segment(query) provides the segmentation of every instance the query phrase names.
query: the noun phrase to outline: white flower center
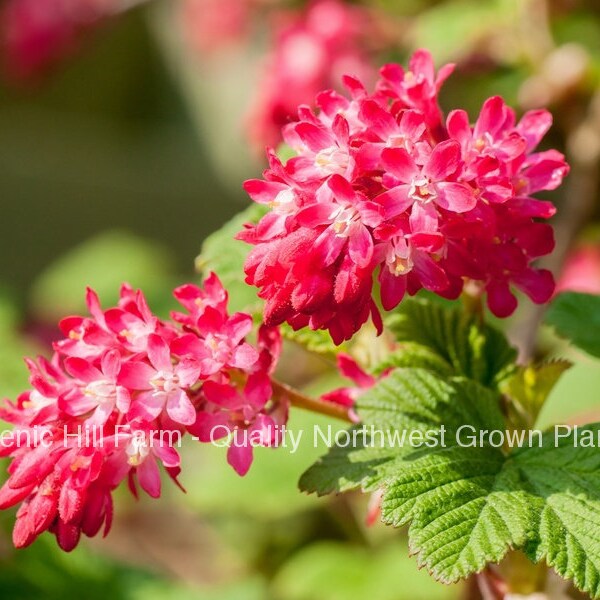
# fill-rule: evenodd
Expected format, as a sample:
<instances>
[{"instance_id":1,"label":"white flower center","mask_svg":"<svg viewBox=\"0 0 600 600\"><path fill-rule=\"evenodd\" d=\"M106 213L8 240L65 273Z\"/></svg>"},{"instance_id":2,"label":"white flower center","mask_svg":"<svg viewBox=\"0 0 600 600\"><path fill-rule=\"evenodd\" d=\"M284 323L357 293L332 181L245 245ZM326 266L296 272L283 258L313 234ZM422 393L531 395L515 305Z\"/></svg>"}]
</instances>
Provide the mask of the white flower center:
<instances>
[{"instance_id":1,"label":"white flower center","mask_svg":"<svg viewBox=\"0 0 600 600\"><path fill-rule=\"evenodd\" d=\"M336 146L332 146L318 152L315 157L315 165L320 172L324 175L338 174L342 174L347 170L349 163L349 157L347 152Z\"/></svg>"},{"instance_id":2,"label":"white flower center","mask_svg":"<svg viewBox=\"0 0 600 600\"><path fill-rule=\"evenodd\" d=\"M285 214L293 212L296 202L295 193L290 189L280 191L275 198L271 201L269 205L275 212Z\"/></svg>"},{"instance_id":3,"label":"white flower center","mask_svg":"<svg viewBox=\"0 0 600 600\"><path fill-rule=\"evenodd\" d=\"M99 404L109 404L114 403L116 395L116 387L115 383L108 380L98 380L88 384L83 391L84 395L92 398Z\"/></svg>"},{"instance_id":4,"label":"white flower center","mask_svg":"<svg viewBox=\"0 0 600 600\"><path fill-rule=\"evenodd\" d=\"M44 397L41 393L34 389L30 392L28 400L23 403L23 408L27 409L31 409L35 411L40 410L45 407L55 403L56 399Z\"/></svg>"},{"instance_id":5,"label":"white flower center","mask_svg":"<svg viewBox=\"0 0 600 600\"><path fill-rule=\"evenodd\" d=\"M429 203L437 198L437 192L434 185L428 177L421 176L413 179L410 186L409 195L413 200L422 202L423 203Z\"/></svg>"},{"instance_id":6,"label":"white flower center","mask_svg":"<svg viewBox=\"0 0 600 600\"><path fill-rule=\"evenodd\" d=\"M398 134L394 134L396 135L391 135L388 139L387 143L387 147L396 148L403 148L409 150L412 146L409 139L404 135Z\"/></svg>"},{"instance_id":7,"label":"white flower center","mask_svg":"<svg viewBox=\"0 0 600 600\"><path fill-rule=\"evenodd\" d=\"M128 464L134 466L138 466L143 462L150 452L150 446L145 435L143 434L138 433L134 434L126 448L126 453L128 457Z\"/></svg>"},{"instance_id":8,"label":"white flower center","mask_svg":"<svg viewBox=\"0 0 600 600\"><path fill-rule=\"evenodd\" d=\"M411 255L410 249L406 244L406 242L402 240L401 242L393 242L387 253L386 259L386 263L391 273L397 276L405 275L411 271L414 265Z\"/></svg>"},{"instance_id":9,"label":"white flower center","mask_svg":"<svg viewBox=\"0 0 600 600\"><path fill-rule=\"evenodd\" d=\"M477 152L482 152L485 148L494 146L494 141L492 137L489 132L485 132L481 137L474 141L473 146Z\"/></svg>"},{"instance_id":10,"label":"white flower center","mask_svg":"<svg viewBox=\"0 0 600 600\"><path fill-rule=\"evenodd\" d=\"M354 207L344 206L336 210L330 215L330 219L334 222L332 224L335 234L339 237L348 237L351 235L355 225L360 221L360 216L358 212Z\"/></svg>"},{"instance_id":11,"label":"white flower center","mask_svg":"<svg viewBox=\"0 0 600 600\"><path fill-rule=\"evenodd\" d=\"M164 393L169 393L178 389L179 389L179 377L175 374L171 372L158 371L155 377L150 380L150 383L153 389L153 394L156 395Z\"/></svg>"}]
</instances>

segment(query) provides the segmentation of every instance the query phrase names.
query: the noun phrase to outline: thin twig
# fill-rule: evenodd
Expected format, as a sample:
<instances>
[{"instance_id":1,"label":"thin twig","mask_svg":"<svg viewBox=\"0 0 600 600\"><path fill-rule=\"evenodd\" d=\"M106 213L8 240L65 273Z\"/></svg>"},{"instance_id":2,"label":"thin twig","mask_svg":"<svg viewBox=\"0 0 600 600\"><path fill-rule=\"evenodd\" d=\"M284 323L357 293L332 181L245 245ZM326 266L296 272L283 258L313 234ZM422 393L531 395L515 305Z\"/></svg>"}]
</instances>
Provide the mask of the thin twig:
<instances>
[{"instance_id":1,"label":"thin twig","mask_svg":"<svg viewBox=\"0 0 600 600\"><path fill-rule=\"evenodd\" d=\"M292 406L339 419L351 423L355 422L351 418L347 409L339 405L314 399L304 395L302 393L286 384L272 380L271 383L275 397L288 399Z\"/></svg>"}]
</instances>

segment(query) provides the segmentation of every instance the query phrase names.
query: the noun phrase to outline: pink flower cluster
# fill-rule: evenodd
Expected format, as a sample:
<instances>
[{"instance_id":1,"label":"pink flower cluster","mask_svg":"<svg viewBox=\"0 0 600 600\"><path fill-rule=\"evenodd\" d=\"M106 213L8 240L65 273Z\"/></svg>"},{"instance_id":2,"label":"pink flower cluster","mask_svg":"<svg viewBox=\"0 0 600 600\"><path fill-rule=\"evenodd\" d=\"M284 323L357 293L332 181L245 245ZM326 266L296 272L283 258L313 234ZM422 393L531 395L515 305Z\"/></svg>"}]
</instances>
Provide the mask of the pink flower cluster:
<instances>
[{"instance_id":1,"label":"pink flower cluster","mask_svg":"<svg viewBox=\"0 0 600 600\"><path fill-rule=\"evenodd\" d=\"M280 339L278 329L260 329L257 348L244 341L253 326L251 316L240 313L227 315L227 295L216 276L210 274L202 288L189 284L176 289L174 295L186 310L172 314L172 321L162 321L152 314L141 292L123 286L117 307L102 311L96 294L89 290L86 298L91 317L68 317L59 324L65 337L56 343L53 359L28 360L32 389L22 394L15 405L7 401L0 410L0 417L15 426L0 442L0 456L10 456L9 477L0 490L0 509L20 503L12 539L17 547L29 546L45 529L54 533L60 546L67 551L75 547L81 534L94 537L102 527L108 533L112 517L112 491L125 479L136 496L138 485L153 498L161 493L160 464L176 483L181 464L177 448L186 431L205 443L241 432L249 433L229 445L228 461L241 476L251 465L253 445L273 446L287 414L286 402L272 402L270 375L280 352Z\"/></svg>"},{"instance_id":2,"label":"pink flower cluster","mask_svg":"<svg viewBox=\"0 0 600 600\"><path fill-rule=\"evenodd\" d=\"M6 0L0 18L1 35L5 58L5 67L9 74L16 79L27 80L37 77L74 52L79 46L84 34L112 15L121 11L134 2L123 0Z\"/></svg>"},{"instance_id":3,"label":"pink flower cluster","mask_svg":"<svg viewBox=\"0 0 600 600\"><path fill-rule=\"evenodd\" d=\"M337 85L344 73L349 72L355 73L364 78L374 78L375 74L369 60L366 41L371 35L373 28L371 15L366 9L348 4L340 0L311 0L306 8L297 12L277 12L273 19L274 36L273 47L266 61L263 78L257 87L258 91L248 120L250 138L254 145L262 149L266 145L277 145L281 140L281 127L295 119L298 105L311 102L319 90Z\"/></svg>"},{"instance_id":4,"label":"pink flower cluster","mask_svg":"<svg viewBox=\"0 0 600 600\"><path fill-rule=\"evenodd\" d=\"M549 219L556 211L552 203L532 198L533 193L557 188L569 170L562 154L555 150L535 151L538 144L551 125L551 115L545 110L528 111L517 123L514 113L499 96L487 99L474 126L464 110L455 110L444 119L437 100L440 88L453 69L453 64L442 67L436 75L430 53L421 49L412 56L408 71L393 63L383 67L373 93L369 93L356 77L344 77L350 98L328 90L316 96L317 111L300 105L297 121L284 127L283 138L297 155L284 164L269 150L269 166L262 179L246 181L245 189L254 201L271 209L257 225L249 225L238 237L255 246L245 262L247 282L260 288L260 295L265 301L265 324L274 325L286 321L294 328L328 329L336 344L352 337L371 314L378 329L382 322L374 298L374 274L378 277L381 303L386 311L395 308L407 292L412 295L424 288L447 298L457 298L465 284L487 293L488 307L499 317L509 316L518 304L511 287L523 290L536 303L548 301L555 285L549 271L532 268L531 261L553 250L553 228L538 219Z\"/></svg>"}]
</instances>

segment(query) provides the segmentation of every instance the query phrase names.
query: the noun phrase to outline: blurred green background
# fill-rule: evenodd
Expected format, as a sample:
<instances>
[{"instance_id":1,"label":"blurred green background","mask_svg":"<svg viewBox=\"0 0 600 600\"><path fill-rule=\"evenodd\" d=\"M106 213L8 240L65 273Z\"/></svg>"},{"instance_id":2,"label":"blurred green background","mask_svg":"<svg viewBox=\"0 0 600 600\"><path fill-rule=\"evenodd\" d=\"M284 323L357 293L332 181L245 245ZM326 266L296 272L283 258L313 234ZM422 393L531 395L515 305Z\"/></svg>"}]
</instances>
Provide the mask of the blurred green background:
<instances>
[{"instance_id":1,"label":"blurred green background","mask_svg":"<svg viewBox=\"0 0 600 600\"><path fill-rule=\"evenodd\" d=\"M246 205L240 183L263 168L243 140L243 112L258 83L257 68L266 43L264 23L239 52L192 61L181 48L173 20L175 1L140 7L116 18L89 39L80 52L50 76L32 86L4 85L0 90L0 200L0 396L13 397L28 384L21 356L43 351L59 316L83 310L84 286L96 286L106 306L113 302L123 279L145 290L153 308L163 315L170 305L170 291L175 284L196 278L192 265L203 239ZM182 482L189 494L167 488L161 501L133 500L125 493L118 497L115 529L106 540L85 540L72 555L63 555L45 535L32 548L15 553L10 540L13 512L0 515L0 598L21 600L74 598L240 600L426 600L461 597L465 586L443 587L418 571L401 535L378 526L368 529L364 523L367 498L351 496L322 500L301 496L296 489L297 477L324 451L304 445L298 454L261 450L249 475L241 480L229 469L221 449L187 445ZM557 223L571 240L598 215L597 157L590 160L576 135L592 121L600 63L600 11L598 0L532 0L373 0L367 3L385 11L395 43L377 59L406 59L411 49L424 45L432 50L437 61L458 60L460 69L444 91L443 105L476 111L487 96L500 93L521 110L543 103L550 106L558 122L548 143L567 151L576 175L589 178L584 215L577 224ZM567 354L578 362L557 388L543 417L546 423L598 408L598 363L573 352L544 331L541 344L548 353ZM552 196L566 212L581 190L574 186ZM302 366L317 374L324 369L298 353L288 363ZM290 427L309 426L315 419L294 413ZM332 379L314 381L314 391L332 387Z\"/></svg>"}]
</instances>

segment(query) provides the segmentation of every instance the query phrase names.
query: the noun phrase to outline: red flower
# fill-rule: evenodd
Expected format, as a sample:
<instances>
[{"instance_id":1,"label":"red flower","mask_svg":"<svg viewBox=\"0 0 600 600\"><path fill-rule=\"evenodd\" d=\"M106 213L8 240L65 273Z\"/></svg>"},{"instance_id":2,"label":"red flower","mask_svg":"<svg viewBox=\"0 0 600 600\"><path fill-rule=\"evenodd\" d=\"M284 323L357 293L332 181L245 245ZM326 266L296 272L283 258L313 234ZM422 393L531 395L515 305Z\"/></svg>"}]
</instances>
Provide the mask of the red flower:
<instances>
[{"instance_id":1,"label":"red flower","mask_svg":"<svg viewBox=\"0 0 600 600\"><path fill-rule=\"evenodd\" d=\"M298 121L284 126L284 139L298 154L283 165L270 154L270 166L263 179L247 182L246 189L254 200L272 209L256 226L249 225L238 237L255 246L246 261L246 281L260 288L259 294L265 301L265 322L271 326L287 321L293 326L328 329L336 343L352 337L370 315L381 322L372 295L374 275L379 267L382 306L389 311L405 296L425 288L447 298L457 298L468 278L488 292L488 306L498 316L508 316L517 306L511 287L520 287L535 303L547 302L553 291L551 273L533 268L531 262L553 250L552 228L534 219L546 219L555 214L553 204L531 197L538 191L556 189L569 169L558 151L534 152L552 119L546 111L530 111L517 124L514 112L498 97L487 100L473 128L464 110L450 113L445 130L437 97L441 85L454 68L447 64L436 76L430 54L421 49L413 55L408 72L398 65L386 65L372 94L356 78L344 77L350 99L329 90L316 96L317 113L302 105L298 110Z\"/></svg>"},{"instance_id":2,"label":"red flower","mask_svg":"<svg viewBox=\"0 0 600 600\"><path fill-rule=\"evenodd\" d=\"M56 353L52 360L28 361L32 389L22 394L15 405L7 402L0 409L0 417L15 425L10 438L3 440L0 455L12 457L8 479L0 490L0 509L21 503L12 537L17 548L31 544L45 529L54 533L60 546L67 551L75 547L81 534L95 536L104 524L106 534L110 527L112 515L112 493L125 479L136 494L136 481L152 498L161 495L160 464L176 483L180 468L176 447L181 436L188 430L195 432L202 423L227 423L227 433L254 432L252 444L273 445L274 439L266 434L287 420L287 406L271 402L270 375L277 361L281 342L278 330L261 328L256 349L244 341L252 326L251 316L240 313L227 315L227 295L215 274L208 276L204 289L189 284L174 291L188 313L175 313L178 321L160 321L149 309L142 294L123 285L118 307L103 311L93 290L86 294L91 317L69 317L60 323L66 338L55 345ZM242 443L231 446L227 459L240 474L246 473L252 461L252 447Z\"/></svg>"}]
</instances>

